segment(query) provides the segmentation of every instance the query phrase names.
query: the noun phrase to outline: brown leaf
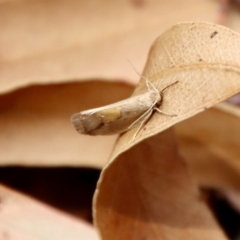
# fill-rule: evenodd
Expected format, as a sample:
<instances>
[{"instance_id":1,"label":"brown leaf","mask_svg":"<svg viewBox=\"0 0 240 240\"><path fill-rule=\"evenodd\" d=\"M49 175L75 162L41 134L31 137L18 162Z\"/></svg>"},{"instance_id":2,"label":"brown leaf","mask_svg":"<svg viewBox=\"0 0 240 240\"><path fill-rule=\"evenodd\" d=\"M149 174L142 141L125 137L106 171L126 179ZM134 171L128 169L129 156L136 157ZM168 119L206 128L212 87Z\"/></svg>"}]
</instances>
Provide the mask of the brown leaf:
<instances>
[{"instance_id":1,"label":"brown leaf","mask_svg":"<svg viewBox=\"0 0 240 240\"><path fill-rule=\"evenodd\" d=\"M197 22L177 24L167 31L156 40L151 49L146 67L143 74L160 90L172 83L177 81L179 82L165 92L161 110L177 114L176 118L155 113L133 141L132 137L136 131L135 128L121 135L116 144L108 165L104 169L101 175L95 195L95 222L104 240L113 239L114 234L121 239L161 239L225 239L225 238L206 206L199 200L196 188L187 174L187 170L176 152L174 136L169 135L169 131L163 131L177 123L191 117L238 92L240 88L240 35L224 27L208 23ZM140 94L147 91L146 83L142 80L133 95ZM148 138L161 132L163 133L149 139ZM131 149L134 144L142 142Z\"/></svg>"},{"instance_id":2,"label":"brown leaf","mask_svg":"<svg viewBox=\"0 0 240 240\"><path fill-rule=\"evenodd\" d=\"M0 208L1 212L0 217L0 238L3 240L7 239L28 240L38 239L39 240L67 240L72 239L93 240L98 239L97 233L95 231L90 225L82 221L73 218L63 213L23 195L0 185Z\"/></svg>"},{"instance_id":3,"label":"brown leaf","mask_svg":"<svg viewBox=\"0 0 240 240\"><path fill-rule=\"evenodd\" d=\"M239 138L240 120L239 122L240 115L240 111L238 107L231 106L231 105L222 103L199 114L176 125L175 128L178 138L179 147L182 155L186 160L190 168L192 174L200 186L221 189L231 189L236 191L240 191L240 152L239 148L240 142Z\"/></svg>"},{"instance_id":4,"label":"brown leaf","mask_svg":"<svg viewBox=\"0 0 240 240\"><path fill-rule=\"evenodd\" d=\"M174 136L169 129L151 138L146 139L126 152L123 153L104 170L98 184L98 188L95 197L95 222L101 234L101 239L108 240L118 238L120 240L141 239L226 239L216 223L192 181L189 175L185 164L178 154Z\"/></svg>"},{"instance_id":5,"label":"brown leaf","mask_svg":"<svg viewBox=\"0 0 240 240\"><path fill-rule=\"evenodd\" d=\"M1 48L0 61L0 93L30 84L56 82L68 82L74 79L87 79L100 78L112 80L116 79L133 80L137 81L137 76L129 67L126 60L130 59L138 69L142 69L146 59L146 55L151 44L162 31L176 22L190 19L195 20L199 19L211 21L215 21L218 3L214 1L204 0L181 0L144 1L140 5L133 1L106 1L53 0L49 1L35 0L14 0L0 2L0 44ZM182 9L183 5L188 7Z\"/></svg>"},{"instance_id":6,"label":"brown leaf","mask_svg":"<svg viewBox=\"0 0 240 240\"><path fill-rule=\"evenodd\" d=\"M239 79L240 65L240 35L233 31L224 27L214 24L197 22L195 23L184 23L175 25L159 37L152 46L147 64L143 74L147 78L161 91L165 87L177 81L179 82L168 89L164 94L163 102L160 108L162 111L176 114L176 117L171 117L161 114L155 113L133 142L132 138L137 129L135 128L122 135L115 149L115 154L128 148L134 143L157 133L212 106L217 103L226 99L240 91L240 83ZM147 87L143 78L133 95L137 95L147 91Z\"/></svg>"},{"instance_id":7,"label":"brown leaf","mask_svg":"<svg viewBox=\"0 0 240 240\"><path fill-rule=\"evenodd\" d=\"M0 138L0 146L1 152L0 159L1 165L10 165L14 164L27 165L56 166L61 165L80 166L84 166L101 168L106 162L114 143L116 136L98 137L94 138L77 134L70 122L70 117L73 112L77 112L86 108L90 108L108 104L112 101L118 101L129 96L132 91L132 87L119 83L113 83L97 81L91 81L93 82L65 84L46 86L36 86L22 89L12 93L0 96L0 113L1 111L0 126L1 131Z\"/></svg>"}]
</instances>

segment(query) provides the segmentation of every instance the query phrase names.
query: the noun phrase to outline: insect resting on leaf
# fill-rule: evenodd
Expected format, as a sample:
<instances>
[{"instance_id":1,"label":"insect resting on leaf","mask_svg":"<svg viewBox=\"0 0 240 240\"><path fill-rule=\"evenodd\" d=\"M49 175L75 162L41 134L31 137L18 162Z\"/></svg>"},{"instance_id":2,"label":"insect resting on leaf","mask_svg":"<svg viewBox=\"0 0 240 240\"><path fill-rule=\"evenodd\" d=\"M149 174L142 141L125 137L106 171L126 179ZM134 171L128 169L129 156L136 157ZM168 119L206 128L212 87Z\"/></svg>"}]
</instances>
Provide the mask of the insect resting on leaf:
<instances>
[{"instance_id":1,"label":"insect resting on leaf","mask_svg":"<svg viewBox=\"0 0 240 240\"><path fill-rule=\"evenodd\" d=\"M170 84L164 88L159 92L155 86L146 78L143 76L132 66L138 75L145 80L148 91L146 92L112 104L101 107L83 111L75 114L71 116L71 121L73 125L78 132L82 134L93 135L108 135L117 134L128 131L134 127L139 124L139 126L133 137L133 141L139 132L142 128L145 123L149 120L154 111L169 116L176 116L176 114L170 114L162 111L158 108L161 106L163 99L163 92L168 88L173 85L177 83L178 81Z\"/></svg>"}]
</instances>

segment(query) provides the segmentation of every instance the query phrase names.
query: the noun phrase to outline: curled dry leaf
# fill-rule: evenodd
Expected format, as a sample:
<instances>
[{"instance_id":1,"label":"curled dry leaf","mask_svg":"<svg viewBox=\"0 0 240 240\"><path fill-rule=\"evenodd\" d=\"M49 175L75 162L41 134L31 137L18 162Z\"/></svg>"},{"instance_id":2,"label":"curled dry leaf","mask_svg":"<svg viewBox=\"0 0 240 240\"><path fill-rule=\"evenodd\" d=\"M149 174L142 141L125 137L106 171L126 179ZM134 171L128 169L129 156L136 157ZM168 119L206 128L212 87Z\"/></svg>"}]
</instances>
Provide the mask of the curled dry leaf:
<instances>
[{"instance_id":1,"label":"curled dry leaf","mask_svg":"<svg viewBox=\"0 0 240 240\"><path fill-rule=\"evenodd\" d=\"M208 23L198 22L177 24L160 36L153 45L143 74L160 90L177 80L179 82L165 92L161 110L177 114L176 118L155 113L133 141L132 138L135 132L136 128L125 133L120 136L112 153L109 164L105 167L100 177L94 199L95 223L99 230L103 240L118 238L118 239L227 239L218 227L214 219L201 199L191 178L177 151L174 138L170 130L162 132L177 123L191 117L240 91L240 35L224 27ZM147 91L146 83L142 80L134 93L136 95ZM158 136L151 137L161 132Z\"/></svg>"},{"instance_id":2,"label":"curled dry leaf","mask_svg":"<svg viewBox=\"0 0 240 240\"><path fill-rule=\"evenodd\" d=\"M35 0L8 0L0 2L0 95L33 84L63 83L70 82L70 86L47 86L22 89L7 96L2 96L0 110L1 117L0 124L1 131L0 138L1 154L0 159L1 164L58 165L83 165L97 167L101 167L106 160L114 141L115 137L108 138L104 137L95 138L79 136L74 131L69 123L69 117L72 113L89 108L99 106L123 99L129 96L131 92L127 90L125 95L118 99L111 95L111 90L115 94L118 89L106 88L109 101L98 101L97 105L91 105L94 101L94 94L105 93L104 89L93 84L87 88L88 94L82 93L81 86L77 87L72 96L70 88L74 88L72 81L87 81L95 79L104 79L108 81L125 80L137 82L137 76L126 61L128 57L138 69L142 69L148 50L154 39L161 34L164 29L176 22L188 19L214 21L217 15L218 7L217 1L201 0L165 0L137 1L131 0L123 1L93 0L89 1L79 0L53 0L49 1ZM97 155L91 150L95 148ZM90 145L91 149L85 147Z\"/></svg>"},{"instance_id":3,"label":"curled dry leaf","mask_svg":"<svg viewBox=\"0 0 240 240\"><path fill-rule=\"evenodd\" d=\"M23 165L34 166L38 165L43 166L57 166L61 165L74 166L84 166L101 168L106 162L114 143L116 136L101 136L94 138L77 134L70 123L70 116L74 112L97 106L108 104L112 101L118 101L124 99L132 93L133 88L125 84L99 81L92 81L88 82L40 86L33 86L0 96L0 111L1 115L0 122L0 127L1 131L0 138L0 165ZM98 97L101 92L101 98Z\"/></svg>"},{"instance_id":4,"label":"curled dry leaf","mask_svg":"<svg viewBox=\"0 0 240 240\"><path fill-rule=\"evenodd\" d=\"M240 156L240 141L239 137L240 133L240 108L224 103L222 103L201 113L176 125L175 124L175 129L181 154L184 157L188 164L192 175L200 186L220 189L240 191L240 164L239 160Z\"/></svg>"},{"instance_id":5,"label":"curled dry leaf","mask_svg":"<svg viewBox=\"0 0 240 240\"><path fill-rule=\"evenodd\" d=\"M191 179L185 164L178 154L177 146L174 140L174 135L171 130L167 130L162 133L143 141L126 152L122 154L104 170L98 186L95 198L95 222L100 232L101 238L105 240L116 239L183 239L222 239L226 239L209 211Z\"/></svg>"}]
</instances>

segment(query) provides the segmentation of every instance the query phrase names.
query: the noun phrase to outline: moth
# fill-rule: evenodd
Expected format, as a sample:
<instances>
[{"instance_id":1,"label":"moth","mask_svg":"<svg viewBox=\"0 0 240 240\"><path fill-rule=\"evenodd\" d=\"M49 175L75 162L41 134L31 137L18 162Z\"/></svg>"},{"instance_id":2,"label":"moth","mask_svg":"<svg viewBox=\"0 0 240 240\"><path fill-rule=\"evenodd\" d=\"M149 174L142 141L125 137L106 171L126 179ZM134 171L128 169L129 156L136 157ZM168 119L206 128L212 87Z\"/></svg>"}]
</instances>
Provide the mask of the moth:
<instances>
[{"instance_id":1,"label":"moth","mask_svg":"<svg viewBox=\"0 0 240 240\"><path fill-rule=\"evenodd\" d=\"M146 78L140 75L135 69L136 72L145 80L148 90L147 92L112 104L105 106L84 111L75 114L71 116L71 121L73 125L78 132L82 134L93 135L106 135L117 134L128 131L133 128L138 124L139 126L133 137L133 140L141 129L145 123L149 120L152 115L154 111L169 116L176 116L176 114L170 114L166 113L159 109L160 105L162 104L163 98L163 92L168 88L178 82L175 82L169 85L164 88L159 92L155 86Z\"/></svg>"}]
</instances>

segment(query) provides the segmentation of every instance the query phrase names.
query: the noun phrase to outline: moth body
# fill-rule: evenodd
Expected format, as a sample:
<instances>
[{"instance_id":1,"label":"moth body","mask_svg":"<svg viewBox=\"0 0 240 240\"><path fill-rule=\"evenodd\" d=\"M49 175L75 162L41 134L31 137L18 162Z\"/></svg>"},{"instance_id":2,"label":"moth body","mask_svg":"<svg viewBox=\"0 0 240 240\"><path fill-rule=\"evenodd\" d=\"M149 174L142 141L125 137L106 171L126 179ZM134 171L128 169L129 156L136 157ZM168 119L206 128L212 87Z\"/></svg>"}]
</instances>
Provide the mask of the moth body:
<instances>
[{"instance_id":1,"label":"moth body","mask_svg":"<svg viewBox=\"0 0 240 240\"><path fill-rule=\"evenodd\" d=\"M79 133L90 135L105 135L118 134L126 131L134 127L138 124L140 125L133 137L134 140L136 136L141 129L143 125L152 115L155 110L161 114L169 116L177 116L174 114L170 114L166 113L159 109L160 106L163 100L163 91L167 89L169 86L173 85L179 81L177 81L168 85L159 92L157 88L146 78L139 73L134 67L131 63L130 63L139 76L145 80L148 90L147 92L127 99L119 102L102 107L92 109L80 112L75 114L71 117L71 121L75 128Z\"/></svg>"},{"instance_id":2,"label":"moth body","mask_svg":"<svg viewBox=\"0 0 240 240\"><path fill-rule=\"evenodd\" d=\"M119 102L102 107L92 109L80 112L75 114L71 117L71 121L78 132L83 134L94 135L106 135L117 134L126 131L132 127L133 127L135 122L144 114L151 109L155 107L160 105L162 100L162 95L154 89L147 92L127 99Z\"/></svg>"}]
</instances>

